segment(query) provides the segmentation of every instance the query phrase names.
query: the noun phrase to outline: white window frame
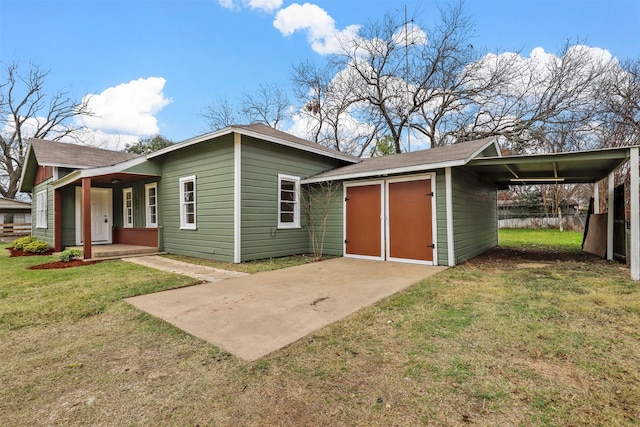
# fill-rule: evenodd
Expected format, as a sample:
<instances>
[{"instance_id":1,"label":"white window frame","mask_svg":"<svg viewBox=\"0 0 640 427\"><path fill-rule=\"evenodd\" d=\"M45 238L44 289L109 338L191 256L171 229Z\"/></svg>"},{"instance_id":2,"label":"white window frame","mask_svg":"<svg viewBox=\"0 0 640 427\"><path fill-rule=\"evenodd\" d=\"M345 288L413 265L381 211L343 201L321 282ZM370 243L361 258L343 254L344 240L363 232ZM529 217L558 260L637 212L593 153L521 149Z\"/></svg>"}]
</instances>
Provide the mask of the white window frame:
<instances>
[{"instance_id":1,"label":"white window frame","mask_svg":"<svg viewBox=\"0 0 640 427\"><path fill-rule=\"evenodd\" d=\"M146 223L146 228L158 228L158 195L157 182L145 184L145 201ZM151 205L149 191L154 188L154 203ZM155 208L155 220L152 220L151 207Z\"/></svg>"},{"instance_id":2,"label":"white window frame","mask_svg":"<svg viewBox=\"0 0 640 427\"><path fill-rule=\"evenodd\" d=\"M123 228L133 228L134 216L134 207L133 190L130 186L129 188L123 188ZM131 198L131 205L129 208L127 205L127 194L130 194Z\"/></svg>"},{"instance_id":3,"label":"white window frame","mask_svg":"<svg viewBox=\"0 0 640 427\"><path fill-rule=\"evenodd\" d=\"M47 190L45 189L36 193L36 228L44 229L48 229L47 204Z\"/></svg>"},{"instance_id":4,"label":"white window frame","mask_svg":"<svg viewBox=\"0 0 640 427\"><path fill-rule=\"evenodd\" d=\"M282 174L278 174L278 223L277 227L280 229L285 229L300 228L300 177ZM289 181L294 183L294 196L295 200L291 201L282 199L282 185L283 181ZM282 203L293 203L293 221L282 221L282 214L286 212L282 210Z\"/></svg>"},{"instance_id":5,"label":"white window frame","mask_svg":"<svg viewBox=\"0 0 640 427\"><path fill-rule=\"evenodd\" d=\"M196 175L190 175L192 176L183 177L179 179L180 187L180 229L195 230L197 227L197 203L196 180ZM184 192L185 184L192 181L193 185L193 200L190 202L185 202L185 190ZM189 204L193 204L193 222L191 223L187 222L186 208Z\"/></svg>"}]
</instances>

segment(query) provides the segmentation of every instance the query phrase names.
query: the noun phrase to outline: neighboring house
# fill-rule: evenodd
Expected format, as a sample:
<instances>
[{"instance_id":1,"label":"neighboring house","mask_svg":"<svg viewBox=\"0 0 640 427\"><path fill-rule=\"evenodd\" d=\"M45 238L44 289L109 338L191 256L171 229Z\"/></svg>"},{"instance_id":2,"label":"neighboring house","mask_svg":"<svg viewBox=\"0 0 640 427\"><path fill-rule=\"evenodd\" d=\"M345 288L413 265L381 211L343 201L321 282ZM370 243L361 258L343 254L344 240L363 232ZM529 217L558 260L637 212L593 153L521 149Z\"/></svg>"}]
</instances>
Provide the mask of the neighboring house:
<instances>
[{"instance_id":1,"label":"neighboring house","mask_svg":"<svg viewBox=\"0 0 640 427\"><path fill-rule=\"evenodd\" d=\"M31 203L0 197L0 235L18 235L28 233L30 229L31 219Z\"/></svg>"},{"instance_id":2,"label":"neighboring house","mask_svg":"<svg viewBox=\"0 0 640 427\"><path fill-rule=\"evenodd\" d=\"M91 257L91 244L121 243L149 246L171 253L234 262L312 252L304 207L308 186L320 187L332 182L337 189L328 204L324 254L453 266L498 244L497 211L497 189L512 185L563 179L563 173L573 182L597 182L629 159L629 148L586 153L546 156L502 156L494 138L490 138L414 152L362 160L257 123L245 126L233 126L184 141L151 154L135 157L130 154L50 141L30 140L19 190L33 194L34 235L57 248L83 244L86 259ZM315 225L324 222L315 215Z\"/></svg>"}]
</instances>

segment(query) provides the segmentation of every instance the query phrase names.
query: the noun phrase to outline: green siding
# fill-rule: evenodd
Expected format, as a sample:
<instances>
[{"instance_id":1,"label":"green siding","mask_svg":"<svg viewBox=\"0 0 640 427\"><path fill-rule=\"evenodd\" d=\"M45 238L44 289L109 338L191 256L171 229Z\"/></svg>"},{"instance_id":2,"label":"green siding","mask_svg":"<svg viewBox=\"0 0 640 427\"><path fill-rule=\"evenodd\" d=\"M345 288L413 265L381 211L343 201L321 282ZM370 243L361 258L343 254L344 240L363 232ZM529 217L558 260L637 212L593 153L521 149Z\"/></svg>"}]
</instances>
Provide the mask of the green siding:
<instances>
[{"instance_id":1,"label":"green siding","mask_svg":"<svg viewBox=\"0 0 640 427\"><path fill-rule=\"evenodd\" d=\"M447 227L446 204L446 184L445 169L440 169L436 171L435 185L436 201L436 230L437 234L436 249L437 264L446 266L448 263L448 250Z\"/></svg>"},{"instance_id":2,"label":"green siding","mask_svg":"<svg viewBox=\"0 0 640 427\"><path fill-rule=\"evenodd\" d=\"M313 184L314 188L311 192L316 198L311 202L315 209L314 215L314 221L316 225L316 233L318 241L322 238L322 228L321 223L324 215L322 206L324 202L328 203L327 207L328 209L324 234L323 255L332 255L339 256L343 255L344 227L343 212L344 202L343 182L334 182L333 187L334 191L331 192L330 199L326 199L327 189L326 184L321 184L325 186L323 192L320 184ZM313 253L313 248L310 235L308 252ZM307 190L306 194L310 194Z\"/></svg>"},{"instance_id":3,"label":"green siding","mask_svg":"<svg viewBox=\"0 0 640 427\"><path fill-rule=\"evenodd\" d=\"M76 187L72 186L68 187L60 188L61 194L61 210L63 214L62 217L62 237L61 242L63 247L76 245L76 196L75 191Z\"/></svg>"},{"instance_id":4,"label":"green siding","mask_svg":"<svg viewBox=\"0 0 640 427\"><path fill-rule=\"evenodd\" d=\"M142 163L124 170L124 172L145 174L156 175L161 175L161 169L160 162L156 161L146 161Z\"/></svg>"},{"instance_id":5,"label":"green siding","mask_svg":"<svg viewBox=\"0 0 640 427\"><path fill-rule=\"evenodd\" d=\"M241 261L305 253L310 251L310 242L305 220L304 209L301 205L301 227L294 229L278 229L278 174L284 174L303 178L339 166L341 162L310 153L266 142L243 136L241 148L242 187L241 204L242 225L241 230Z\"/></svg>"},{"instance_id":6,"label":"green siding","mask_svg":"<svg viewBox=\"0 0 640 427\"><path fill-rule=\"evenodd\" d=\"M233 174L233 135L228 135L212 141L208 141L170 153L165 159L162 166L162 179L158 186L159 202L159 225L161 233L162 250L171 253L233 262L233 193L234 189ZM196 175L196 230L180 230L180 194L179 181L181 177Z\"/></svg>"},{"instance_id":7,"label":"green siding","mask_svg":"<svg viewBox=\"0 0 640 427\"><path fill-rule=\"evenodd\" d=\"M455 264L469 259L497 245L498 241L497 214L497 191L495 186L481 182L479 178L460 168L452 169L453 193L453 223L455 250Z\"/></svg>"},{"instance_id":8,"label":"green siding","mask_svg":"<svg viewBox=\"0 0 640 427\"><path fill-rule=\"evenodd\" d=\"M54 246L54 217L53 213L54 203L53 196L54 198L54 191L49 186L52 179L46 181L37 185L33 188L32 215L32 235L38 239L49 244L50 246ZM47 228L37 228L37 194L43 190L47 190Z\"/></svg>"}]
</instances>

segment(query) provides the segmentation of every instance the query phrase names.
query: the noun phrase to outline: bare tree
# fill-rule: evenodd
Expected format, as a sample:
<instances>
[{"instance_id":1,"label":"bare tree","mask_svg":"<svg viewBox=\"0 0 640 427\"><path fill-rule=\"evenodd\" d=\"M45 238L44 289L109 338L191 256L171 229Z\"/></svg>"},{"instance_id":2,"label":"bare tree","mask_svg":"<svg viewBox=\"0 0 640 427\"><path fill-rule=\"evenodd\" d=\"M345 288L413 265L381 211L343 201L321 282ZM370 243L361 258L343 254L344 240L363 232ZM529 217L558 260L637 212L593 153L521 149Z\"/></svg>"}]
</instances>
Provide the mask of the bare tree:
<instances>
[{"instance_id":1,"label":"bare tree","mask_svg":"<svg viewBox=\"0 0 640 427\"><path fill-rule=\"evenodd\" d=\"M621 62L619 67L615 68L603 82L596 96L602 106L601 129L603 133L601 137L605 146L624 146L640 144L640 57L633 60L629 59Z\"/></svg>"},{"instance_id":2,"label":"bare tree","mask_svg":"<svg viewBox=\"0 0 640 427\"><path fill-rule=\"evenodd\" d=\"M237 113L237 108L225 97L218 97L214 103L207 106L202 113L202 117L206 120L207 127L212 130L218 130L232 125L237 123L238 114Z\"/></svg>"},{"instance_id":3,"label":"bare tree","mask_svg":"<svg viewBox=\"0 0 640 427\"><path fill-rule=\"evenodd\" d=\"M4 74L0 83L0 195L14 199L18 191L18 183L21 175L29 137L59 140L66 137L77 138L82 130L69 124L70 119L77 116L90 114L86 96L81 102L72 98L65 92L58 92L48 97L44 89L45 79L49 73L32 64L27 73L21 74L17 62L2 66Z\"/></svg>"},{"instance_id":4,"label":"bare tree","mask_svg":"<svg viewBox=\"0 0 640 427\"><path fill-rule=\"evenodd\" d=\"M280 86L263 83L260 83L256 92L245 92L242 98L242 102L241 113L251 122L257 122L262 123L273 128L278 128L279 124L288 116L287 113L290 103L285 91Z\"/></svg>"},{"instance_id":5,"label":"bare tree","mask_svg":"<svg viewBox=\"0 0 640 427\"><path fill-rule=\"evenodd\" d=\"M215 130L236 124L240 120L250 123L258 122L274 128L278 128L282 121L289 117L288 110L290 106L289 100L284 89L278 86L265 83L260 83L256 92L245 92L242 96L239 106L234 105L227 97L219 97L214 103L207 106L202 114L206 121L209 128Z\"/></svg>"},{"instance_id":6,"label":"bare tree","mask_svg":"<svg viewBox=\"0 0 640 427\"><path fill-rule=\"evenodd\" d=\"M307 62L294 66L292 79L295 93L302 106L299 113L303 121L307 126L307 137L314 142L360 157L364 154L371 144L375 144L379 138L384 127L382 122L375 117L368 117L366 121L359 121L351 114L363 100L357 96L357 92L353 87L357 83L345 73L330 65L321 68Z\"/></svg>"}]
</instances>

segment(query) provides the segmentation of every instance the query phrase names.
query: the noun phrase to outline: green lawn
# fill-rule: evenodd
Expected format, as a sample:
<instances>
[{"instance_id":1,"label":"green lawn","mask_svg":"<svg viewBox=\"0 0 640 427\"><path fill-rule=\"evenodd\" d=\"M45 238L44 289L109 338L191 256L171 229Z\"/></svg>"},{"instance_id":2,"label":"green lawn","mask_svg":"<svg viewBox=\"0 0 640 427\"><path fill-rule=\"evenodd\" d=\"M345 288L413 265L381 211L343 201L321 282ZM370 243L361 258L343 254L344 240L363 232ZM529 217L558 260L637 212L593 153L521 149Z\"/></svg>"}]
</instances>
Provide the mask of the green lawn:
<instances>
[{"instance_id":1,"label":"green lawn","mask_svg":"<svg viewBox=\"0 0 640 427\"><path fill-rule=\"evenodd\" d=\"M67 271L28 271L26 266L49 261L50 257L10 258L0 249L0 318L0 425L129 426L167 425L172 426L291 425L366 426L486 426L507 425L538 426L631 426L640 424L640 286L630 280L627 267L607 262L553 262L543 267L523 268L521 264L478 261L451 268L255 362L246 363L126 304L121 297L189 284L193 280L114 260ZM529 237L501 235L501 245Z\"/></svg>"},{"instance_id":2,"label":"green lawn","mask_svg":"<svg viewBox=\"0 0 640 427\"><path fill-rule=\"evenodd\" d=\"M581 248L583 236L583 232L567 231L560 231L556 229L500 229L499 236L499 246L506 247L524 249L544 249L559 250L573 252L579 252Z\"/></svg>"}]
</instances>

